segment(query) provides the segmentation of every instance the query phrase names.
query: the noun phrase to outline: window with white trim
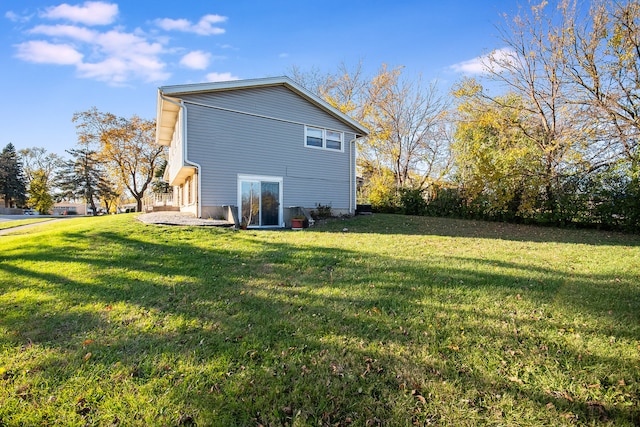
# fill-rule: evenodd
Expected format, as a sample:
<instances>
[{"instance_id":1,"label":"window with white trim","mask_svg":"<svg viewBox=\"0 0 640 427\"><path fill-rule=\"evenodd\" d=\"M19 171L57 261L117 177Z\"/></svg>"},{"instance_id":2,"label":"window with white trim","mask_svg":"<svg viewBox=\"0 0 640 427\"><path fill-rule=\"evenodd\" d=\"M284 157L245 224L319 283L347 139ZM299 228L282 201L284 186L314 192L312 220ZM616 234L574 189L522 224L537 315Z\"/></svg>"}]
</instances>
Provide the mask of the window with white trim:
<instances>
[{"instance_id":1,"label":"window with white trim","mask_svg":"<svg viewBox=\"0 0 640 427\"><path fill-rule=\"evenodd\" d=\"M338 151L342 151L343 147L343 133L341 132L307 126L305 129L305 146L308 147L325 149Z\"/></svg>"}]
</instances>

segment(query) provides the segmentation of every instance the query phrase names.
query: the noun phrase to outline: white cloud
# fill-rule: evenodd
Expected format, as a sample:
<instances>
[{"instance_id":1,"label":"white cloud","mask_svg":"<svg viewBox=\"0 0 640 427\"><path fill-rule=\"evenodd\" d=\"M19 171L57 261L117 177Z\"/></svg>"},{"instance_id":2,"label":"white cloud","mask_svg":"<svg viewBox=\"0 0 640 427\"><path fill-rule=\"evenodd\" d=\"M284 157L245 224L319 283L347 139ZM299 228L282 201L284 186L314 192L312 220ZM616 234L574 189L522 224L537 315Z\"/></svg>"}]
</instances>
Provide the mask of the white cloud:
<instances>
[{"instance_id":1,"label":"white cloud","mask_svg":"<svg viewBox=\"0 0 640 427\"><path fill-rule=\"evenodd\" d=\"M118 14L118 5L114 3L108 3L100 1L85 1L82 6L73 6L65 3L58 6L50 7L42 14L43 17L51 19L63 19L87 25L107 25L112 23Z\"/></svg>"},{"instance_id":2,"label":"white cloud","mask_svg":"<svg viewBox=\"0 0 640 427\"><path fill-rule=\"evenodd\" d=\"M284 59L289 57L289 54L287 53L280 53L277 58Z\"/></svg>"},{"instance_id":3,"label":"white cloud","mask_svg":"<svg viewBox=\"0 0 640 427\"><path fill-rule=\"evenodd\" d=\"M4 16L8 19L13 22L24 23L28 22L34 16L32 15L28 15L22 16L12 11L7 11Z\"/></svg>"},{"instance_id":4,"label":"white cloud","mask_svg":"<svg viewBox=\"0 0 640 427\"><path fill-rule=\"evenodd\" d=\"M105 1L85 1L76 5L64 3L47 8L41 14L21 16L14 12L6 12L5 17L14 22L36 19L40 20L22 33L34 39L15 45L16 57L24 61L40 64L68 65L73 67L79 77L103 81L113 85L125 85L133 81L158 82L168 79L170 75L167 64L179 61L180 66L195 70L206 70L216 58L212 53L199 50L190 51L181 46L171 46L172 38L155 30L148 32L139 27L129 31L123 27L114 25L119 12L117 4ZM227 17L210 14L202 17L194 23L184 19L166 19L152 22L167 30L173 30L205 35L222 34L225 30L218 25L227 21ZM239 79L230 73L211 73L206 78L212 82ZM52 19L69 21L56 24L49 23ZM96 25L107 25L104 29L97 28Z\"/></svg>"},{"instance_id":5,"label":"white cloud","mask_svg":"<svg viewBox=\"0 0 640 427\"><path fill-rule=\"evenodd\" d=\"M121 58L111 57L100 62L92 63L85 63L79 64L77 68L80 76L86 78L90 78L115 84L124 84L127 80L129 66Z\"/></svg>"},{"instance_id":6,"label":"white cloud","mask_svg":"<svg viewBox=\"0 0 640 427\"><path fill-rule=\"evenodd\" d=\"M170 74L164 71L164 64L152 58L148 58L141 57L134 60L115 56L109 57L100 62L90 63L82 63L78 65L77 69L81 77L94 79L107 82L113 85L125 85L133 76L139 77L148 82L162 81L168 78Z\"/></svg>"},{"instance_id":7,"label":"white cloud","mask_svg":"<svg viewBox=\"0 0 640 427\"><path fill-rule=\"evenodd\" d=\"M119 56L132 57L138 55L156 55L162 53L163 47L160 43L149 43L145 38L135 34L123 32L115 30L113 30L99 34L95 41L106 53L115 54Z\"/></svg>"},{"instance_id":8,"label":"white cloud","mask_svg":"<svg viewBox=\"0 0 640 427\"><path fill-rule=\"evenodd\" d=\"M202 70L207 68L211 60L211 54L206 52L200 51L192 51L183 56L179 63L183 66L191 69Z\"/></svg>"},{"instance_id":9,"label":"white cloud","mask_svg":"<svg viewBox=\"0 0 640 427\"><path fill-rule=\"evenodd\" d=\"M35 27L29 32L63 38L67 38L77 42L83 42L78 46L62 43L53 43L46 41L31 41L17 45L18 52L17 57L29 62L48 64L75 65L79 77L90 78L118 85L123 84L133 78L139 78L148 82L153 82L165 80L171 75L165 70L166 64L161 58L165 48L159 43L151 43L144 37L134 34L113 30L102 33L89 30L85 28L65 25L57 26L41 26ZM87 54L81 54L81 50Z\"/></svg>"},{"instance_id":10,"label":"white cloud","mask_svg":"<svg viewBox=\"0 0 640 427\"><path fill-rule=\"evenodd\" d=\"M189 20L185 19L178 19L164 18L156 20L156 24L161 28L167 31L177 30L179 31L183 31L187 32L191 28L193 24Z\"/></svg>"},{"instance_id":11,"label":"white cloud","mask_svg":"<svg viewBox=\"0 0 640 427\"><path fill-rule=\"evenodd\" d=\"M460 62L449 67L454 71L459 73L468 74L483 74L486 70L485 65L483 61L484 56L478 57L469 60Z\"/></svg>"},{"instance_id":12,"label":"white cloud","mask_svg":"<svg viewBox=\"0 0 640 427\"><path fill-rule=\"evenodd\" d=\"M10 20L10 21L15 22L19 21L20 17L15 12L11 11L7 11L5 14L5 17Z\"/></svg>"},{"instance_id":13,"label":"white cloud","mask_svg":"<svg viewBox=\"0 0 640 427\"><path fill-rule=\"evenodd\" d=\"M223 73L211 72L213 73L208 73L205 78L209 82L219 82L224 81L239 80L239 77L235 76L228 72Z\"/></svg>"},{"instance_id":14,"label":"white cloud","mask_svg":"<svg viewBox=\"0 0 640 427\"><path fill-rule=\"evenodd\" d=\"M92 30L82 27L67 25L39 25L30 30L29 33L46 35L54 37L65 37L89 43L95 40L98 33Z\"/></svg>"},{"instance_id":15,"label":"white cloud","mask_svg":"<svg viewBox=\"0 0 640 427\"><path fill-rule=\"evenodd\" d=\"M177 19L165 18L156 20L156 24L161 28L167 31L177 31L188 32L206 36L211 35L217 35L225 33L224 29L214 25L217 24L224 23L227 19L227 17L214 14L204 15L196 24L186 19Z\"/></svg>"},{"instance_id":16,"label":"white cloud","mask_svg":"<svg viewBox=\"0 0 640 427\"><path fill-rule=\"evenodd\" d=\"M92 78L117 84L121 84L134 76L149 82L160 81L169 77L169 73L164 70L166 65L161 59L164 48L160 43L150 43L144 38L134 34L113 30L97 35L93 47L95 51L94 55L103 59L97 61L87 62L78 66L78 71L82 77Z\"/></svg>"},{"instance_id":17,"label":"white cloud","mask_svg":"<svg viewBox=\"0 0 640 427\"><path fill-rule=\"evenodd\" d=\"M16 56L21 59L30 62L63 65L71 65L80 64L84 56L72 46L67 44L55 44L44 41L27 41L16 46L18 51Z\"/></svg>"},{"instance_id":18,"label":"white cloud","mask_svg":"<svg viewBox=\"0 0 640 427\"><path fill-rule=\"evenodd\" d=\"M517 54L510 48L500 48L502 49L497 49L488 54L484 55L452 65L450 68L455 72L474 75L481 74L485 74L492 70L497 71L499 70L501 64L514 63L517 59Z\"/></svg>"}]
</instances>

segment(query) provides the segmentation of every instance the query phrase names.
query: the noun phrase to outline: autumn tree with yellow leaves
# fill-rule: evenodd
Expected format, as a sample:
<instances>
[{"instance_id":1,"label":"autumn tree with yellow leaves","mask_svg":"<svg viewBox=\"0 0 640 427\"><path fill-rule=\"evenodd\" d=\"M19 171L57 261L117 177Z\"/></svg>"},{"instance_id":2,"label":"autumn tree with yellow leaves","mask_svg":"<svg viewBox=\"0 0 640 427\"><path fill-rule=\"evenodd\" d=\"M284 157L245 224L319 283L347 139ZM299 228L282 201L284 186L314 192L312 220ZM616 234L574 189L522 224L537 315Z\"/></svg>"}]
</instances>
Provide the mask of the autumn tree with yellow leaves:
<instances>
[{"instance_id":1,"label":"autumn tree with yellow leaves","mask_svg":"<svg viewBox=\"0 0 640 427\"><path fill-rule=\"evenodd\" d=\"M640 107L640 5L633 1L594 0L587 10L579 1L566 0L555 3L532 2L513 15L504 15L504 22L499 25L501 48L484 57L485 81L465 80L454 91L457 106L455 155L456 176L466 202L487 207L496 201L502 211L515 209L520 191L537 193L537 202L519 205L516 211L538 221L563 224L572 222L606 224L625 222L631 229L640 226L639 177ZM514 180L527 185L519 190L503 191Z\"/></svg>"},{"instance_id":2,"label":"autumn tree with yellow leaves","mask_svg":"<svg viewBox=\"0 0 640 427\"><path fill-rule=\"evenodd\" d=\"M101 112L94 107L86 111L74 114L73 121L77 125L78 145L95 147L100 160L104 163L115 185L125 187L136 201L138 211L142 211L142 200L154 177L155 171L159 166L164 154L164 147L155 144L155 122L151 120L146 120L134 115L130 118L119 117L113 114Z\"/></svg>"},{"instance_id":3,"label":"autumn tree with yellow leaves","mask_svg":"<svg viewBox=\"0 0 640 427\"><path fill-rule=\"evenodd\" d=\"M360 64L350 69L344 64L340 65L337 72L324 74L315 69L305 72L293 67L291 74L292 78L327 101L331 105L366 126L370 132L368 137L358 141L358 165L360 175L365 177L365 193L373 204L393 204L401 189L408 188L423 190L442 179L450 167L448 122L447 115L447 97L439 92L437 85L433 83L425 86L419 77L412 79L402 75L403 67L390 68L384 64L372 78L365 77Z\"/></svg>"}]
</instances>

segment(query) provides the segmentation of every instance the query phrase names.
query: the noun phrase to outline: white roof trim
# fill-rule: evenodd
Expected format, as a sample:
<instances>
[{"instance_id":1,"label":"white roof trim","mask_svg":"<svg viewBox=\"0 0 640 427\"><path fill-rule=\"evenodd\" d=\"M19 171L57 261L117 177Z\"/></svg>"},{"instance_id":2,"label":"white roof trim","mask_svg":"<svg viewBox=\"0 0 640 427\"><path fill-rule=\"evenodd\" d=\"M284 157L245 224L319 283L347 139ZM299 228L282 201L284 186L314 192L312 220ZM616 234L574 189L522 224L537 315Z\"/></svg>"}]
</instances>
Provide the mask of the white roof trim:
<instances>
[{"instance_id":1,"label":"white roof trim","mask_svg":"<svg viewBox=\"0 0 640 427\"><path fill-rule=\"evenodd\" d=\"M304 88L289 78L284 76L276 77L218 82L164 86L159 88L159 94L175 97L184 94L221 91L238 89L262 87L283 85L287 87L350 126L359 131L361 136L367 136L370 132L359 123Z\"/></svg>"},{"instance_id":2,"label":"white roof trim","mask_svg":"<svg viewBox=\"0 0 640 427\"><path fill-rule=\"evenodd\" d=\"M161 95L159 90L157 100L156 129L156 143L162 145L169 146L172 139L180 108L177 104L178 100L175 100L176 104L166 101Z\"/></svg>"}]
</instances>

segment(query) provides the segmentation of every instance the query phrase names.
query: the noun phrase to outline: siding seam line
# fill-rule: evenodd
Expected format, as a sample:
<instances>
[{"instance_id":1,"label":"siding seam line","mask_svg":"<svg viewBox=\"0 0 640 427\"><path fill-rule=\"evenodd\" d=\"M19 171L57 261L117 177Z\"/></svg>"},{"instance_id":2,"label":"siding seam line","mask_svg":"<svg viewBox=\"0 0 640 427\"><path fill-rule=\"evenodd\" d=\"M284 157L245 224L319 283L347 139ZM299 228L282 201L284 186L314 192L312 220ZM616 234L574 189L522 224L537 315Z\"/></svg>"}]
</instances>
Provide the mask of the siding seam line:
<instances>
[{"instance_id":1,"label":"siding seam line","mask_svg":"<svg viewBox=\"0 0 640 427\"><path fill-rule=\"evenodd\" d=\"M184 103L207 108L215 109L228 112L246 115L254 117L277 121L293 124L305 126L321 127L321 128L343 133L351 133L358 134L355 132L346 132L341 130L335 129L331 129L323 126L315 125L310 125L306 123L264 115L238 110L213 105L205 104L197 102L183 100Z\"/></svg>"}]
</instances>

